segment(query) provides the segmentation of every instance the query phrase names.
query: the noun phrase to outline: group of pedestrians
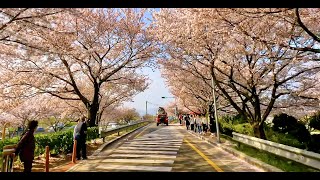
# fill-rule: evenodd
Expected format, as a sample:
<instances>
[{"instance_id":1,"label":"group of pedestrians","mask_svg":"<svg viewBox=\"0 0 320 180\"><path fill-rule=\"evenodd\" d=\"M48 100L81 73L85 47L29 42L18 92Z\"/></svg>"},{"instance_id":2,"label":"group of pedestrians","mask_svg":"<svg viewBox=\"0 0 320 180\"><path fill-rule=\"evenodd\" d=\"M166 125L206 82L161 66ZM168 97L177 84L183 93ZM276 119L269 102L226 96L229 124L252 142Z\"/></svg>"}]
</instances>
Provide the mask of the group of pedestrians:
<instances>
[{"instance_id":1,"label":"group of pedestrians","mask_svg":"<svg viewBox=\"0 0 320 180\"><path fill-rule=\"evenodd\" d=\"M182 115L181 116L181 120L182 118L185 123L187 131L188 130L190 130L200 134L207 132L208 128L206 121L206 117L202 115L184 114Z\"/></svg>"}]
</instances>

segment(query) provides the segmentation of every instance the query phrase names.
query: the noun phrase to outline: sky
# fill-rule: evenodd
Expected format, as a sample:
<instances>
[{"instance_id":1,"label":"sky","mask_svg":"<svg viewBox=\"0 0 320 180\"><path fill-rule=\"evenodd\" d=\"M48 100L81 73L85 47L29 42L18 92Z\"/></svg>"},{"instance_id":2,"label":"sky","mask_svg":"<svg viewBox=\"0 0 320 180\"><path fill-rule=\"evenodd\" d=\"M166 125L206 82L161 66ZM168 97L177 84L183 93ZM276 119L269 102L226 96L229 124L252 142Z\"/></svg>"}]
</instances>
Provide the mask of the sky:
<instances>
[{"instance_id":1,"label":"sky","mask_svg":"<svg viewBox=\"0 0 320 180\"><path fill-rule=\"evenodd\" d=\"M144 68L142 71L143 73L144 74L148 76L150 80L150 84L148 89L141 93L137 95L133 98L133 102L128 102L124 103L124 106L127 107L134 108L138 111L140 115L145 115L146 113L146 101L147 103L147 108L148 114L152 114L152 115L156 114L156 112L159 106L164 106L169 103L175 100L173 99L175 98L169 98L174 96L169 92L169 90L166 86L164 78L162 78L159 69ZM152 16L148 11L145 16L148 19L152 20ZM148 25L151 21L145 21ZM158 7L154 10L159 11ZM169 97L167 98L161 98L163 97Z\"/></svg>"},{"instance_id":2,"label":"sky","mask_svg":"<svg viewBox=\"0 0 320 180\"><path fill-rule=\"evenodd\" d=\"M124 103L124 106L127 107L134 108L138 111L140 115L145 115L146 111L146 100L147 102L147 108L148 114L154 115L156 112L159 106L164 106L169 103L174 101L174 98L169 98L174 96L169 92L169 90L166 86L164 78L162 78L159 69L155 69L154 71L150 68L145 68L142 70L144 74L149 76L150 82L149 88L143 92L137 95L133 98L133 102L128 102ZM167 98L161 98L163 97L169 97Z\"/></svg>"}]
</instances>

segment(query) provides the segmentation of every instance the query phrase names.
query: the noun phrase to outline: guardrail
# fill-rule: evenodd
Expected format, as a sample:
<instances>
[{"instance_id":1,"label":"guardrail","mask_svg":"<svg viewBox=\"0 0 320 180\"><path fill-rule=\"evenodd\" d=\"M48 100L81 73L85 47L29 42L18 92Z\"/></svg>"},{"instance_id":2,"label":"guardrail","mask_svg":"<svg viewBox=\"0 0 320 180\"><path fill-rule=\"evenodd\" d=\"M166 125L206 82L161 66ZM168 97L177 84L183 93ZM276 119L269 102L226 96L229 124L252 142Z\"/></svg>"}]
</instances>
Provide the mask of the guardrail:
<instances>
[{"instance_id":1,"label":"guardrail","mask_svg":"<svg viewBox=\"0 0 320 180\"><path fill-rule=\"evenodd\" d=\"M233 132L233 140L249 145L258 149L264 150L271 153L281 156L306 165L317 169L320 169L320 154L308 151L293 147L273 142L249 136L246 135Z\"/></svg>"},{"instance_id":2,"label":"guardrail","mask_svg":"<svg viewBox=\"0 0 320 180\"><path fill-rule=\"evenodd\" d=\"M139 125L143 123L147 123L152 121L139 121L134 123L133 124L121 126L120 127L108 130L101 130L100 135L101 138L103 138L103 142L105 141L105 137L113 134L118 133L118 136L120 132L124 130L128 130L126 129Z\"/></svg>"}]
</instances>

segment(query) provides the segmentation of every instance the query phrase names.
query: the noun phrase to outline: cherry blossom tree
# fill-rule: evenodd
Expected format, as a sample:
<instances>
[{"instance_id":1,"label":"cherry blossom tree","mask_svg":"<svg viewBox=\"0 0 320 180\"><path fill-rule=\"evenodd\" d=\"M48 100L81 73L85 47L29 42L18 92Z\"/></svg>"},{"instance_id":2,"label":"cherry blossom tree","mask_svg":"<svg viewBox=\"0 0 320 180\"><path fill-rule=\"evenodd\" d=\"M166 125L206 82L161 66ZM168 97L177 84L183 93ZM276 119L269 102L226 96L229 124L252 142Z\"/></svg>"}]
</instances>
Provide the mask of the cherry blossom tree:
<instances>
[{"instance_id":1,"label":"cherry blossom tree","mask_svg":"<svg viewBox=\"0 0 320 180\"><path fill-rule=\"evenodd\" d=\"M40 27L32 27L25 30L23 37L17 36L13 39L8 40L11 46L16 47L16 51L6 52L6 61L2 62L2 72L7 77L2 83L2 88L5 96L11 97L13 92L21 92L22 95L28 97L41 93L46 93L64 100L73 101L81 101L84 105L88 112L89 125L93 126L97 124L96 118L103 113L105 105L123 100L144 90L148 84L145 76L139 74L138 69L148 64L154 55L155 49L154 43L148 34L148 28L144 21L144 9L76 9L53 15ZM113 92L118 92L117 97L108 98L106 93L111 87Z\"/></svg>"},{"instance_id":2,"label":"cherry blossom tree","mask_svg":"<svg viewBox=\"0 0 320 180\"><path fill-rule=\"evenodd\" d=\"M155 15L157 29L156 27L155 35L163 44L164 54L161 58L166 62L175 61L181 61L180 67L184 67L185 64L192 64L186 69L194 73L201 70L193 67L204 67L200 69L208 74L202 73L204 78L208 80L211 76L219 91L237 113L248 119L253 126L255 136L265 139L265 135L263 129L263 125L273 108L281 108L288 102L291 107L295 101L300 103L295 104L302 106L310 102L302 103L296 99L301 99L301 94L314 87L314 83L317 82L316 76L320 67L318 63L314 62L309 62L310 58L303 53L295 49L277 44L268 44L252 36L274 39L278 38L278 34L286 32L283 29L277 30L282 23L277 21L279 18L270 19L264 18L264 26L261 24L260 19L241 16L236 16L233 10L225 9L164 9ZM181 75L190 78L190 73L181 73ZM242 29L251 29L250 34ZM168 80L176 76L167 76ZM174 79L170 85L175 86ZM308 99L314 103L315 99ZM283 40L282 36L279 39Z\"/></svg>"},{"instance_id":3,"label":"cherry blossom tree","mask_svg":"<svg viewBox=\"0 0 320 180\"><path fill-rule=\"evenodd\" d=\"M120 109L121 115L120 113L117 117L118 121L121 121L125 123L130 123L128 122L138 120L140 119L140 115L139 114L135 108L127 108L125 107Z\"/></svg>"},{"instance_id":4,"label":"cherry blossom tree","mask_svg":"<svg viewBox=\"0 0 320 180\"><path fill-rule=\"evenodd\" d=\"M208 110L209 105L213 105L212 91L212 87L210 75L210 65L207 63L192 61L200 57L195 47L191 43L197 43L201 44L203 42L191 38L198 32L191 29L199 27L192 22L199 22L199 24L204 24L203 20L193 16L194 11L198 11L195 9L183 9L179 10L171 9L161 9L161 13L155 13L155 21L157 22L156 29L154 32L157 38L166 45L162 48L166 50L162 58L160 57L160 63L163 69L162 73L164 77L167 77L167 82L172 93L179 98L180 108L186 107L189 111L198 112L205 114ZM177 16L181 21L173 23ZM222 99L217 96L221 105L223 105ZM200 32L201 34L205 28L204 26ZM185 89L182 91L182 86Z\"/></svg>"},{"instance_id":5,"label":"cherry blossom tree","mask_svg":"<svg viewBox=\"0 0 320 180\"><path fill-rule=\"evenodd\" d=\"M269 45L276 45L303 52L305 56L312 60L319 60L319 51L320 53L319 45L320 41L319 34L319 26L320 8L245 8L237 9L224 9L223 12L229 16L223 16L223 19L235 28L251 38Z\"/></svg>"},{"instance_id":6,"label":"cherry blossom tree","mask_svg":"<svg viewBox=\"0 0 320 180\"><path fill-rule=\"evenodd\" d=\"M10 41L10 38L14 37L18 32L23 31L26 26L41 26L41 22L43 22L47 20L47 18L51 16L62 12L68 10L66 9L44 8L0 8L0 41L5 44L6 41Z\"/></svg>"}]
</instances>

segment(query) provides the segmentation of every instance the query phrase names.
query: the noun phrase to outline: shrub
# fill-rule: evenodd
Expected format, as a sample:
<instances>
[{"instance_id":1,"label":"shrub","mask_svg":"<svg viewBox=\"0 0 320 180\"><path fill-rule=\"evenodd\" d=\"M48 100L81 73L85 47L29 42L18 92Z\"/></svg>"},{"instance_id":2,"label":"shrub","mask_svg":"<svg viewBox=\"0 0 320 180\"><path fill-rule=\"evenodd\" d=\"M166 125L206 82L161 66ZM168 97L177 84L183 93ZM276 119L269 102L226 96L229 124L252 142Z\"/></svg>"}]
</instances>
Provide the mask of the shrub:
<instances>
[{"instance_id":1,"label":"shrub","mask_svg":"<svg viewBox=\"0 0 320 180\"><path fill-rule=\"evenodd\" d=\"M1 139L0 144L0 152L3 152L3 147L6 145L10 145L17 144L20 138L21 137L16 137L8 139L6 138L3 142Z\"/></svg>"},{"instance_id":2,"label":"shrub","mask_svg":"<svg viewBox=\"0 0 320 180\"><path fill-rule=\"evenodd\" d=\"M294 136L296 138L302 143L307 145L307 143L311 140L311 136L309 131L306 129L305 125L300 122L298 122L297 124L296 122L295 128L288 132L288 134L290 134Z\"/></svg>"},{"instance_id":3,"label":"shrub","mask_svg":"<svg viewBox=\"0 0 320 180\"><path fill-rule=\"evenodd\" d=\"M320 134L313 134L312 136L311 134L311 138L308 148L308 150L318 153L320 153Z\"/></svg>"},{"instance_id":4,"label":"shrub","mask_svg":"<svg viewBox=\"0 0 320 180\"><path fill-rule=\"evenodd\" d=\"M248 124L247 121L242 116L238 115L236 116L224 116L219 119L219 128L221 132L222 133L224 134L232 137L232 132L235 132L243 134L252 136L253 134L253 129L249 122ZM247 123L242 123L245 122Z\"/></svg>"},{"instance_id":5,"label":"shrub","mask_svg":"<svg viewBox=\"0 0 320 180\"><path fill-rule=\"evenodd\" d=\"M99 138L99 132L98 127L90 127L89 129L88 127L88 131L87 138L89 140Z\"/></svg>"},{"instance_id":6,"label":"shrub","mask_svg":"<svg viewBox=\"0 0 320 180\"><path fill-rule=\"evenodd\" d=\"M222 133L232 137L233 127L234 126L230 123L229 119L230 121L229 117L224 117L220 118L218 122L219 128L219 129L221 132Z\"/></svg>"},{"instance_id":7,"label":"shrub","mask_svg":"<svg viewBox=\"0 0 320 180\"><path fill-rule=\"evenodd\" d=\"M274 123L273 129L276 133L277 132L285 134L289 134L292 139L295 139L299 141L303 146L298 148L307 148L308 145L311 139L310 133L307 129L305 125L292 116L282 113L283 114L276 115L273 120L273 125Z\"/></svg>"},{"instance_id":8,"label":"shrub","mask_svg":"<svg viewBox=\"0 0 320 180\"><path fill-rule=\"evenodd\" d=\"M320 111L319 111L312 116L308 118L309 122L309 126L312 128L319 130L320 130Z\"/></svg>"},{"instance_id":9,"label":"shrub","mask_svg":"<svg viewBox=\"0 0 320 180\"><path fill-rule=\"evenodd\" d=\"M244 124L239 124L233 125L233 127L234 131L238 133L247 135L252 136L254 135L253 130L253 129L250 123L242 123Z\"/></svg>"},{"instance_id":10,"label":"shrub","mask_svg":"<svg viewBox=\"0 0 320 180\"><path fill-rule=\"evenodd\" d=\"M72 129L65 131L61 131L49 134L36 134L35 137L36 145L35 152L35 156L45 153L45 147L49 145L50 153L52 154L67 153L72 152L73 146L73 129ZM90 140L95 139L99 137L98 131L98 127L89 127L88 130L87 140ZM20 138L21 137L14 137L16 138L6 139L5 140L3 144L1 140L0 142L0 152L4 151L3 150L3 145L8 145L17 144Z\"/></svg>"},{"instance_id":11,"label":"shrub","mask_svg":"<svg viewBox=\"0 0 320 180\"><path fill-rule=\"evenodd\" d=\"M298 120L295 117L287 115L288 114L282 113L281 114L274 116L273 122L272 120L273 124L273 130L278 132L282 132L285 133L294 130Z\"/></svg>"},{"instance_id":12,"label":"shrub","mask_svg":"<svg viewBox=\"0 0 320 180\"><path fill-rule=\"evenodd\" d=\"M267 140L278 143L294 147L302 149L306 148L304 147L306 146L302 143L296 138L293 135L289 134L282 133L274 131L272 128L266 127L264 128Z\"/></svg>"},{"instance_id":13,"label":"shrub","mask_svg":"<svg viewBox=\"0 0 320 180\"><path fill-rule=\"evenodd\" d=\"M238 114L232 118L232 123L235 124L243 124L248 123L248 120L246 118L239 114Z\"/></svg>"}]
</instances>

